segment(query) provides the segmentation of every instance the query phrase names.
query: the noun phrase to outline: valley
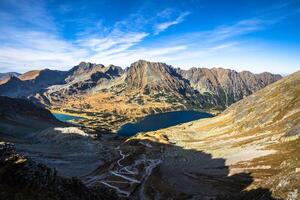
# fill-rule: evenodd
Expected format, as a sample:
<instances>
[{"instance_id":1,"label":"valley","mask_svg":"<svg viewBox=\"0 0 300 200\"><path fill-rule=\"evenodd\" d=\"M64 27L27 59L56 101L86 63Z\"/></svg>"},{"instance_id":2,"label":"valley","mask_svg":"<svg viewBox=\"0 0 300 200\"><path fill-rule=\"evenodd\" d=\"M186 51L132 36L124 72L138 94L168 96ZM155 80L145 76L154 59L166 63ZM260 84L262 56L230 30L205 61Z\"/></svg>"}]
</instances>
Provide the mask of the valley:
<instances>
[{"instance_id":1,"label":"valley","mask_svg":"<svg viewBox=\"0 0 300 200\"><path fill-rule=\"evenodd\" d=\"M115 132L124 124L135 121L151 114L174 111L187 110L193 110L215 114L219 113L231 104L247 96L273 82L279 80L282 76L269 73L255 74L246 71L239 73L235 71L227 69L217 68L210 69L202 68L186 70L177 69L164 63L158 63L139 60L126 69L112 65L107 66L83 62L66 72L46 69L38 71L30 71L18 77L12 76L4 84L0 84L0 95L12 97L27 98L36 103L50 110L54 113L60 113L85 118L77 122L84 126L102 131L111 132ZM46 77L56 77L49 80Z\"/></svg>"},{"instance_id":2,"label":"valley","mask_svg":"<svg viewBox=\"0 0 300 200\"><path fill-rule=\"evenodd\" d=\"M54 175L55 179L72 180L75 176L81 190L89 190L91 195L100 195L95 191L104 191L103 195L113 199L257 199L285 199L299 190L299 164L297 147L299 142L299 88L300 72L284 77L267 73L256 75L249 72L238 73L231 70L219 69L192 69L188 71L179 70L163 63L153 63L145 61L138 61L125 70L114 66L105 67L99 64L81 63L67 72L54 72L64 78L55 78L60 81L51 86L45 78L39 79L40 74L50 72L29 72L20 78L13 76L5 83L0 86L1 99L0 138L4 147L12 145L6 155L2 149L2 157L18 154L33 166L39 163L55 170ZM67 196L74 195L81 199L86 199L78 196L76 189L72 186L68 192L61 192ZM1 183L0 187L11 187L15 180L6 184ZM0 164L3 169L10 164L4 159ZM4 170L2 176L10 176L12 172ZM18 157L11 166L18 165L20 161ZM27 85L36 85L29 90L23 87ZM27 186L35 191L39 186ZM22 169L23 174L33 167ZM43 181L52 181L52 175ZM26 190L19 195L29 195ZM23 88L16 92L17 87Z\"/></svg>"}]
</instances>

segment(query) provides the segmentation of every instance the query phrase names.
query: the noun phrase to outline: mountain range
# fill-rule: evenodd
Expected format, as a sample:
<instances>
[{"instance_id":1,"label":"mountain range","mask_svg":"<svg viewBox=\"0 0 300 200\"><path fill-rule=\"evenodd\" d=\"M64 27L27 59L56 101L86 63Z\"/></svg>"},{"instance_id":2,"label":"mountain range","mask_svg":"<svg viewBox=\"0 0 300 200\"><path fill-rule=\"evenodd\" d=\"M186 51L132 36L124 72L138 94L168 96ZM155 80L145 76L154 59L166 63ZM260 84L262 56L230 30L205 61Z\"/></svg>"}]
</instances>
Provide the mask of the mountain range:
<instances>
[{"instance_id":1,"label":"mountain range","mask_svg":"<svg viewBox=\"0 0 300 200\"><path fill-rule=\"evenodd\" d=\"M233 70L218 68L209 69L203 68L192 68L188 70L182 70L163 63L149 62L140 60L123 69L113 65L105 66L101 64L95 64L82 62L68 71L59 71L46 69L30 71L17 76L12 76L0 85L0 95L12 97L27 98L34 102L54 111L80 116L86 118L82 122L86 126L97 128L101 127L113 131L125 122L135 120L151 113L163 112L175 110L192 109L208 111L212 113L218 113L233 103L282 78L280 75L273 74L269 73L255 74L245 71L239 73ZM103 118L103 112L109 113L109 118ZM103 123L103 121L109 121L109 123Z\"/></svg>"}]
</instances>

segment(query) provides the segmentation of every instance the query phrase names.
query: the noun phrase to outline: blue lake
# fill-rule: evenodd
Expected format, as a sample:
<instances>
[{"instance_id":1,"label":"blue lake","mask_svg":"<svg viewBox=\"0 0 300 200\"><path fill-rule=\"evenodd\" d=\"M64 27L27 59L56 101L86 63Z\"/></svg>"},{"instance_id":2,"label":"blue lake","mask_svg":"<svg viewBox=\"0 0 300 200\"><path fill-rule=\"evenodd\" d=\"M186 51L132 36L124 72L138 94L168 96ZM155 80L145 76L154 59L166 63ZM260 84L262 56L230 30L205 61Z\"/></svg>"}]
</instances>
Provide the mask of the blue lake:
<instances>
[{"instance_id":1,"label":"blue lake","mask_svg":"<svg viewBox=\"0 0 300 200\"><path fill-rule=\"evenodd\" d=\"M82 119L81 117L73 116L64 114L52 113L57 119L63 122L69 122L69 121L78 119Z\"/></svg>"},{"instance_id":2,"label":"blue lake","mask_svg":"<svg viewBox=\"0 0 300 200\"><path fill-rule=\"evenodd\" d=\"M202 112L194 111L175 111L173 112L161 113L157 114L149 115L140 120L135 123L128 123L123 125L117 133L121 136L132 136L139 132L153 131L169 127L199 119L213 117L211 114Z\"/></svg>"}]
</instances>

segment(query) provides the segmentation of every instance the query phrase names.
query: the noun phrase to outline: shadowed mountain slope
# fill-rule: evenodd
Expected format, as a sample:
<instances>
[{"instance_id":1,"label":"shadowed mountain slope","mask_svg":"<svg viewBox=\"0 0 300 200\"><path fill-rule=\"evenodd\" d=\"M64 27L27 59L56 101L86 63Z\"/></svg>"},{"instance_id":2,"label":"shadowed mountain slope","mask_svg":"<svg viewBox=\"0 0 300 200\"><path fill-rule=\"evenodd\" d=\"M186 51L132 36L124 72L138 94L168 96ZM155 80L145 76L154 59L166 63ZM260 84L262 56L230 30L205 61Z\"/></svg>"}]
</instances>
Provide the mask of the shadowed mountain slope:
<instances>
[{"instance_id":1,"label":"shadowed mountain slope","mask_svg":"<svg viewBox=\"0 0 300 200\"><path fill-rule=\"evenodd\" d=\"M6 134L13 135L17 133L24 134L28 132L31 132L47 128L53 126L61 126L64 124L57 120L49 111L42 107L35 105L31 101L23 99L18 99L0 96L0 132L2 136Z\"/></svg>"},{"instance_id":2,"label":"shadowed mountain slope","mask_svg":"<svg viewBox=\"0 0 300 200\"><path fill-rule=\"evenodd\" d=\"M0 142L0 199L13 200L17 199L30 200L71 200L69 199L78 200L112 200L117 199L116 195L102 186L93 188L87 188L78 178L65 178L58 175L56 170L51 169L44 165L35 162L29 158L18 153L16 151L13 145L8 143Z\"/></svg>"},{"instance_id":3,"label":"shadowed mountain slope","mask_svg":"<svg viewBox=\"0 0 300 200\"><path fill-rule=\"evenodd\" d=\"M14 76L17 77L20 75L21 75L21 74L14 72L8 72L6 73L0 73L0 85L6 83L10 78Z\"/></svg>"},{"instance_id":4,"label":"shadowed mountain slope","mask_svg":"<svg viewBox=\"0 0 300 200\"><path fill-rule=\"evenodd\" d=\"M36 70L27 72L17 77L15 76L11 76L11 77L7 79L1 84L0 85L0 95L5 96L12 97L27 98L39 92L44 91L47 87L58 84L64 84L64 80L66 73L67 72L45 69L43 70Z\"/></svg>"}]
</instances>

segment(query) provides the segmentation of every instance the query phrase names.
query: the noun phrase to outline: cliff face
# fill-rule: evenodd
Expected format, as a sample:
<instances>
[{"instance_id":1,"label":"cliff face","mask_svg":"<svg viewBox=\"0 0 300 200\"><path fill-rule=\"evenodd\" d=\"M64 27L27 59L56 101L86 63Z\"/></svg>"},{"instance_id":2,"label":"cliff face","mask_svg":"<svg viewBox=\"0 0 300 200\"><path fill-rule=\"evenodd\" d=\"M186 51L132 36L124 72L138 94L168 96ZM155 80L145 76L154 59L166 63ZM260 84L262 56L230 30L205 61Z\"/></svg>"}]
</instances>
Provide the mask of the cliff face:
<instances>
[{"instance_id":1,"label":"cliff face","mask_svg":"<svg viewBox=\"0 0 300 200\"><path fill-rule=\"evenodd\" d=\"M13 145L9 143L0 142L0 199L34 199L38 200L42 199L61 200L67 200L71 199L78 200L110 200L117 199L114 193L100 186L96 188L87 188L79 179L73 178L64 178L58 175L56 171L44 165L35 162L29 158L21 154L17 153Z\"/></svg>"},{"instance_id":2,"label":"cliff face","mask_svg":"<svg viewBox=\"0 0 300 200\"><path fill-rule=\"evenodd\" d=\"M189 70L179 70L179 72L185 79L189 80L191 86L197 90L202 93L207 93L213 96L213 98L217 101L220 106L226 107L237 101L274 82L280 79L282 77L279 75L275 75L270 73L254 74L248 71L244 71L239 73L233 70L218 68L209 69L203 68L193 68Z\"/></svg>"},{"instance_id":3,"label":"cliff face","mask_svg":"<svg viewBox=\"0 0 300 200\"><path fill-rule=\"evenodd\" d=\"M148 191L147 195L152 198L151 190L159 191L160 195L172 196L177 199L182 195L193 197L224 199L289 199L298 195L300 186L299 161L300 127L300 72L296 72L262 89L232 105L221 114L213 118L199 120L161 130L139 134L129 140L122 147L123 154L140 156L149 159L161 159L160 167L148 182L144 184L144 191Z\"/></svg>"}]
</instances>

